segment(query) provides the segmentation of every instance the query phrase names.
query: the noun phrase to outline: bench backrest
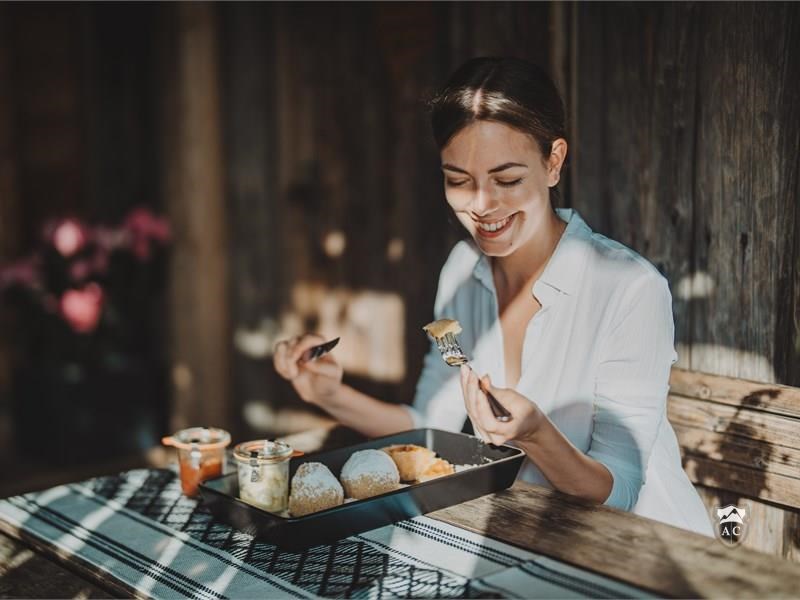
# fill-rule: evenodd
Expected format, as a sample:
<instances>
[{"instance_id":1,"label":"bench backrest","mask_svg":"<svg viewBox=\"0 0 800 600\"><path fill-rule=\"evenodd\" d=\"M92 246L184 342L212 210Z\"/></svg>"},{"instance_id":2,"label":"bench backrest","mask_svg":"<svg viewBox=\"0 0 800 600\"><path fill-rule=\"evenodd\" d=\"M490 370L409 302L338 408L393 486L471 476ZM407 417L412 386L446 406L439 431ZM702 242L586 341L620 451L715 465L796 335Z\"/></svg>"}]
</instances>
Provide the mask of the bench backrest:
<instances>
[{"instance_id":1,"label":"bench backrest","mask_svg":"<svg viewBox=\"0 0 800 600\"><path fill-rule=\"evenodd\" d=\"M680 443L684 468L710 510L714 507L746 501L751 507L751 530L744 545L800 562L800 388L755 382L673 368L670 380L668 415Z\"/></svg>"}]
</instances>

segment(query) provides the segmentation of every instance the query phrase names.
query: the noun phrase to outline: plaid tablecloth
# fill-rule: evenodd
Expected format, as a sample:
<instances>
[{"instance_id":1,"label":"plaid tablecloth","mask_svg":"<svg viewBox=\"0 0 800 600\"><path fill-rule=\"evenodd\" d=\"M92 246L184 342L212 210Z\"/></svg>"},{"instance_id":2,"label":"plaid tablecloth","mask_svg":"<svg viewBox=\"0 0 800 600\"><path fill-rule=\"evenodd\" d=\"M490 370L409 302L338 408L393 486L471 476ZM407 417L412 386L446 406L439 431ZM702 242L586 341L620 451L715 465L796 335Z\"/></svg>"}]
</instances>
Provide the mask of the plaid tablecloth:
<instances>
[{"instance_id":1,"label":"plaid tablecloth","mask_svg":"<svg viewBox=\"0 0 800 600\"><path fill-rule=\"evenodd\" d=\"M314 547L302 552L286 552L216 521L199 502L183 497L175 473L165 470L137 470L0 501L0 519L24 536L30 536L54 553L75 561L129 589L132 594L155 598L175 598L392 597L493 597L600 598L647 597L642 591L423 516L351 537L331 545Z\"/></svg>"}]
</instances>

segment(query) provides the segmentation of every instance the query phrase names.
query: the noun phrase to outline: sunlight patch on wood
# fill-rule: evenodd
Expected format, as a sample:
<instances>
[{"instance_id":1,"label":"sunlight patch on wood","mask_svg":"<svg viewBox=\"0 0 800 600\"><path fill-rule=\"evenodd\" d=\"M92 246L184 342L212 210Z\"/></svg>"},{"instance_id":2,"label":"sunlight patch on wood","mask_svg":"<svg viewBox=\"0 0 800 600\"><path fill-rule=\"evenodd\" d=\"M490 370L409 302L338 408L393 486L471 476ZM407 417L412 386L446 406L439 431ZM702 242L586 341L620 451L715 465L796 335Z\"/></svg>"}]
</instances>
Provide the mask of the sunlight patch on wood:
<instances>
[{"instance_id":1,"label":"sunlight patch on wood","mask_svg":"<svg viewBox=\"0 0 800 600\"><path fill-rule=\"evenodd\" d=\"M687 301L690 300L710 297L713 293L715 288L715 283L712 277L708 273L701 271L697 271L680 279L675 287L675 293L677 298Z\"/></svg>"},{"instance_id":2,"label":"sunlight patch on wood","mask_svg":"<svg viewBox=\"0 0 800 600\"><path fill-rule=\"evenodd\" d=\"M759 354L747 351L715 344L707 344L695 343L690 345L680 343L675 346L679 357L678 366L701 372L771 383L776 381L774 368L770 360Z\"/></svg>"},{"instance_id":3,"label":"sunlight patch on wood","mask_svg":"<svg viewBox=\"0 0 800 600\"><path fill-rule=\"evenodd\" d=\"M382 382L400 382L406 373L404 344L405 308L401 295L394 293L365 290L355 291L341 287L331 288L323 284L302 282L295 285L291 293L291 309L286 311L276 321L265 317L256 328L238 327L234 334L234 347L241 353L251 358L260 359L271 357L276 343L308 332L318 333L327 339L340 337L341 341L333 354L348 373Z\"/></svg>"}]
</instances>

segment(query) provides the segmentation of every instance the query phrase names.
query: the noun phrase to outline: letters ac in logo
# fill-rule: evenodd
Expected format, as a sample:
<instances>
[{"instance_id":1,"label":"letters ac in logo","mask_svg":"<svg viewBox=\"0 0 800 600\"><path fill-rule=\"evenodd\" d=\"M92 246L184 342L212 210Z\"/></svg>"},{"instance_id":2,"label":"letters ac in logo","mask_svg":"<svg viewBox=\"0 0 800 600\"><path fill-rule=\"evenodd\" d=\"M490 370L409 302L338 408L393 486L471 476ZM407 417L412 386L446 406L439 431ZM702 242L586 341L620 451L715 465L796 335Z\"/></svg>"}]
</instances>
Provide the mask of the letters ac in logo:
<instances>
[{"instance_id":1,"label":"letters ac in logo","mask_svg":"<svg viewBox=\"0 0 800 600\"><path fill-rule=\"evenodd\" d=\"M747 530L746 515L746 509L732 505L728 505L724 507L715 508L717 521L716 534L719 540L726 545L731 547L736 546L742 542L745 536Z\"/></svg>"}]
</instances>

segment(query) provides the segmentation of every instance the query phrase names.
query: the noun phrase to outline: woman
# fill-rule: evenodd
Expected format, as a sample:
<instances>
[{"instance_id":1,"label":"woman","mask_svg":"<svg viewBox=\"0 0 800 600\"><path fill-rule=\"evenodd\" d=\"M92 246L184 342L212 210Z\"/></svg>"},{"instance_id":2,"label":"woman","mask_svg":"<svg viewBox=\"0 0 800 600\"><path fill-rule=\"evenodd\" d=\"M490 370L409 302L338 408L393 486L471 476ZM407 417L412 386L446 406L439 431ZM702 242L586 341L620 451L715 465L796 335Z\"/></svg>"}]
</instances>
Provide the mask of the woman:
<instances>
[{"instance_id":1,"label":"woman","mask_svg":"<svg viewBox=\"0 0 800 600\"><path fill-rule=\"evenodd\" d=\"M303 351L322 340L313 334L277 344L274 365L305 400L322 407L341 422L372 437L424 426L459 431L467 415L479 437L496 444L511 443L525 451L528 459L521 473L522 479L712 536L707 511L683 470L676 437L665 415L669 373L676 358L671 298L667 282L649 262L625 246L592 232L575 210L552 209L551 191L558 183L567 152L563 103L554 85L541 69L516 58L477 58L461 66L431 104L431 123L441 155L447 201L472 239L457 243L442 269L434 308L435 318L457 319L464 328L459 342L472 361L474 372L463 366L460 372L447 366L434 345L426 357L412 407L389 404L363 394L341 383L342 369L330 355L316 362L297 365ZM482 383L513 415L505 424L494 417L475 372L485 373Z\"/></svg>"}]
</instances>

